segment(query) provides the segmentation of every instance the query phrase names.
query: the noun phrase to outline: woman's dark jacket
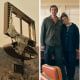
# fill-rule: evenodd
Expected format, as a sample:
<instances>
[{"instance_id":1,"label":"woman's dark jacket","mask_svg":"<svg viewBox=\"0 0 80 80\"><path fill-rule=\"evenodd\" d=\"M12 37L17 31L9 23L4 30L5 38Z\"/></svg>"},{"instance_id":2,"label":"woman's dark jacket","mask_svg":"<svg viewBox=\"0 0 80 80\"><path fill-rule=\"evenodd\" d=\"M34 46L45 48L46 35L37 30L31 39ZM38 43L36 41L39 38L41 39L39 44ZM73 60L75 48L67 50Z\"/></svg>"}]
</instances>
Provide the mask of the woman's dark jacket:
<instances>
[{"instance_id":1,"label":"woman's dark jacket","mask_svg":"<svg viewBox=\"0 0 80 80\"><path fill-rule=\"evenodd\" d=\"M74 50L79 49L79 30L77 26L73 23L72 23L71 27L70 25L68 30L67 32L67 27L64 25L63 25L61 34L61 38L64 51L76 51Z\"/></svg>"}]
</instances>

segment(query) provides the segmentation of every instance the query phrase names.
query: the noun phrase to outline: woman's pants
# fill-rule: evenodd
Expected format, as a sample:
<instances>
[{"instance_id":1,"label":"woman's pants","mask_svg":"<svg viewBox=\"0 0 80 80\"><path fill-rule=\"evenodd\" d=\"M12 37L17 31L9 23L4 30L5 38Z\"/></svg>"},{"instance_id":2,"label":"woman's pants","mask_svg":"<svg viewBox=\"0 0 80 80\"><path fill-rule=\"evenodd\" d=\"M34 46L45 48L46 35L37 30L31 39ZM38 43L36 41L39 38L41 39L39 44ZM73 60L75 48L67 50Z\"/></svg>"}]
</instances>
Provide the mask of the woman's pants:
<instances>
[{"instance_id":1,"label":"woman's pants","mask_svg":"<svg viewBox=\"0 0 80 80\"><path fill-rule=\"evenodd\" d=\"M76 57L76 51L72 52L66 51L64 53L64 59L66 67L67 72L67 76L70 78L74 78L75 71L75 67Z\"/></svg>"}]
</instances>

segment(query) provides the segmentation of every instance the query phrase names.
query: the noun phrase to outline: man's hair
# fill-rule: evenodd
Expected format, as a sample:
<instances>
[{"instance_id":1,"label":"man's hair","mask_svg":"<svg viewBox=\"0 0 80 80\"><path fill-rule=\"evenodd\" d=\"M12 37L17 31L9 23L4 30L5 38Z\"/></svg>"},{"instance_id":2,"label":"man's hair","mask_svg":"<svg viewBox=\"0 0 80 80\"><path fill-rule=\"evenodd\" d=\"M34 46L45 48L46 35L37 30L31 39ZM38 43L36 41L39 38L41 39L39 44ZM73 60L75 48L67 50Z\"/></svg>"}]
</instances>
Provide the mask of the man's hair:
<instances>
[{"instance_id":1,"label":"man's hair","mask_svg":"<svg viewBox=\"0 0 80 80\"><path fill-rule=\"evenodd\" d=\"M63 17L67 17L68 19L68 16L64 11L61 16L61 20L62 18Z\"/></svg>"},{"instance_id":2,"label":"man's hair","mask_svg":"<svg viewBox=\"0 0 80 80\"><path fill-rule=\"evenodd\" d=\"M50 10L51 12L51 8L56 7L57 13L58 11L58 7L56 5L52 5L50 6Z\"/></svg>"}]
</instances>

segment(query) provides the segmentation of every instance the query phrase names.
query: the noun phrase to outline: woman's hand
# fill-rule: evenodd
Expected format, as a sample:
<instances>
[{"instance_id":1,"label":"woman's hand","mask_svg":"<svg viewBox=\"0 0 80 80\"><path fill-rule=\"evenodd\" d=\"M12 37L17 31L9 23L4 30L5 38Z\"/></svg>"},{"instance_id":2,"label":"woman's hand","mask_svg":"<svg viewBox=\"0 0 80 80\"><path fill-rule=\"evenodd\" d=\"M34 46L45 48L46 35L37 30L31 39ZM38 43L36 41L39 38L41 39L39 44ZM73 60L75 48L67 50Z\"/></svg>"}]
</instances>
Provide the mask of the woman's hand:
<instances>
[{"instance_id":1,"label":"woman's hand","mask_svg":"<svg viewBox=\"0 0 80 80\"><path fill-rule=\"evenodd\" d=\"M76 49L76 52L79 53L79 49Z\"/></svg>"},{"instance_id":2,"label":"woman's hand","mask_svg":"<svg viewBox=\"0 0 80 80\"><path fill-rule=\"evenodd\" d=\"M45 48L45 46L41 46L41 47L42 52Z\"/></svg>"}]
</instances>

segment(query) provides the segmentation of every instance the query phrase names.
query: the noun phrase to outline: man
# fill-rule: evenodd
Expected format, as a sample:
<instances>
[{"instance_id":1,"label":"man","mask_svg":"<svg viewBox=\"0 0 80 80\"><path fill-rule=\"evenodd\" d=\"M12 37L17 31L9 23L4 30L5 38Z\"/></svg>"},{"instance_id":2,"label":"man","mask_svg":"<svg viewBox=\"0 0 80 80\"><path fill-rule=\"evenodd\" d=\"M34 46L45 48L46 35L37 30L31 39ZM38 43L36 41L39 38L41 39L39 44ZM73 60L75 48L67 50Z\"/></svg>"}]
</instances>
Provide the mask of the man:
<instances>
[{"instance_id":1,"label":"man","mask_svg":"<svg viewBox=\"0 0 80 80\"><path fill-rule=\"evenodd\" d=\"M60 67L62 71L63 80L66 80L66 78L63 62L63 55L61 41L61 33L62 23L60 19L56 16L58 11L58 9L56 5L52 5L50 8L50 13L52 14L48 17L44 19L41 30L41 49L44 50L45 64L47 64L51 65L52 53L54 53L55 61L56 61L56 65Z\"/></svg>"}]
</instances>

